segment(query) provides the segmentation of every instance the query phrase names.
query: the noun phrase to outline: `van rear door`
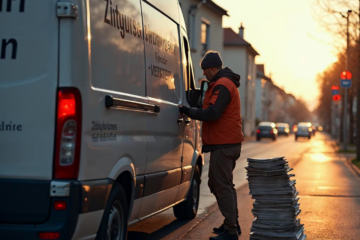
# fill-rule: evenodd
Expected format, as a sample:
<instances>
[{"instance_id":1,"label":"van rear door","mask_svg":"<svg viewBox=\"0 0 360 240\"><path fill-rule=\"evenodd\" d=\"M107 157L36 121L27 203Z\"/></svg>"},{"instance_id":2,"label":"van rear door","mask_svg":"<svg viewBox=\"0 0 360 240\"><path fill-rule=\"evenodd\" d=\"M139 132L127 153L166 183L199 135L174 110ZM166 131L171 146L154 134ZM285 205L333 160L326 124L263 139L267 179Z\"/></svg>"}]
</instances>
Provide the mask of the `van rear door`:
<instances>
[{"instance_id":1,"label":"van rear door","mask_svg":"<svg viewBox=\"0 0 360 240\"><path fill-rule=\"evenodd\" d=\"M30 188L35 180L52 180L53 164L56 106L56 96L58 81L58 19L56 15L57 0L15 0L11 1L0 1L0 113L0 180L7 183L0 186L0 195L6 204L0 204L0 222L19 223L21 216L26 216L26 223L45 221L49 210L50 196L49 198L50 184L46 184L46 188L40 186L34 187L34 191L24 191L22 197L30 206L34 197L38 199L30 212L19 212L25 210L20 206L14 206L21 189L16 192L9 188L24 187ZM27 180L26 184L20 184L23 179ZM41 196L46 196L45 201ZM49 206L44 205L44 200ZM18 214L18 219L14 218Z\"/></svg>"}]
</instances>

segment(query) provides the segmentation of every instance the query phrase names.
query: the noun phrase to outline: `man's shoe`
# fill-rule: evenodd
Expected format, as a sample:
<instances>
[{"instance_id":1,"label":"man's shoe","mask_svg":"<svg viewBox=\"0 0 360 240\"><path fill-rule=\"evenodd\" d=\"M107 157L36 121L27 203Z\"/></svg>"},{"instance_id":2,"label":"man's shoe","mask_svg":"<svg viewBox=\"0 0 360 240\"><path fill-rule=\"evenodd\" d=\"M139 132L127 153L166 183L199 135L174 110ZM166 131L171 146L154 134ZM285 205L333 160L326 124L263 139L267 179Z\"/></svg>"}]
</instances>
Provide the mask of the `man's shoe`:
<instances>
[{"instance_id":1,"label":"man's shoe","mask_svg":"<svg viewBox=\"0 0 360 240\"><path fill-rule=\"evenodd\" d=\"M209 240L238 240L238 234L229 234L227 230L223 231L220 235L214 237L210 237Z\"/></svg>"},{"instance_id":2,"label":"man's shoe","mask_svg":"<svg viewBox=\"0 0 360 240\"><path fill-rule=\"evenodd\" d=\"M213 228L213 232L217 234L220 234L224 232L225 230L224 225L223 223L220 227L216 228L217 227ZM241 235L241 232L240 225L237 225L237 229L238 235Z\"/></svg>"}]
</instances>

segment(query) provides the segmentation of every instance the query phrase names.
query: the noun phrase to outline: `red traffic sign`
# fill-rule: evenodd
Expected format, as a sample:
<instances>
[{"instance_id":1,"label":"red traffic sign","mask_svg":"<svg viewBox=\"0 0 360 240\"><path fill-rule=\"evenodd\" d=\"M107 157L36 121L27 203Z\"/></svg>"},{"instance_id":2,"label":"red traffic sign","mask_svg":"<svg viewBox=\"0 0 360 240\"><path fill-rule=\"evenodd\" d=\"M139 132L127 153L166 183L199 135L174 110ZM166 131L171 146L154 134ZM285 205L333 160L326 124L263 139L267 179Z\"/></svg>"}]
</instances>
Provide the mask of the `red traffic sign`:
<instances>
[{"instance_id":1,"label":"red traffic sign","mask_svg":"<svg viewBox=\"0 0 360 240\"><path fill-rule=\"evenodd\" d=\"M335 85L330 88L333 90L339 90L339 86L335 86Z\"/></svg>"},{"instance_id":2,"label":"red traffic sign","mask_svg":"<svg viewBox=\"0 0 360 240\"><path fill-rule=\"evenodd\" d=\"M341 100L341 96L339 95L334 95L333 97L333 101L340 101Z\"/></svg>"},{"instance_id":3,"label":"red traffic sign","mask_svg":"<svg viewBox=\"0 0 360 240\"><path fill-rule=\"evenodd\" d=\"M342 80L348 80L352 79L352 75L350 71L342 71L340 76Z\"/></svg>"}]
</instances>

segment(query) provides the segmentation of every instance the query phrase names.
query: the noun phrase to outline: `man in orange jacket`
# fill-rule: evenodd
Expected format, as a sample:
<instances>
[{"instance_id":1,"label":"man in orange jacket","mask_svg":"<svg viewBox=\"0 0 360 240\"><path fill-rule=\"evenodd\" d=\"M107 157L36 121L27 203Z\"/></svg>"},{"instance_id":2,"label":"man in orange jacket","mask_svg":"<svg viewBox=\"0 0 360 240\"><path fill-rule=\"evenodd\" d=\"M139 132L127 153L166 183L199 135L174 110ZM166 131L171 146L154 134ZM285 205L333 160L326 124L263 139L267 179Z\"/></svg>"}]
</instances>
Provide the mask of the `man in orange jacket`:
<instances>
[{"instance_id":1,"label":"man in orange jacket","mask_svg":"<svg viewBox=\"0 0 360 240\"><path fill-rule=\"evenodd\" d=\"M209 86L206 92L203 104L203 108L189 108L185 106L180 106L180 112L185 114L193 119L203 121L202 130L203 152L211 152L209 170L209 178L208 185L211 191L215 196L220 210L225 219L223 224L219 227L212 230L219 235L215 237L210 237L210 240L230 240L237 239L241 232L238 220L237 197L233 182L233 171L235 167L236 161L240 156L241 152L241 145L244 139L242 129L240 97L238 89L240 85L240 76L228 68L223 68L223 63L219 53L214 51L209 51L204 57L200 64L204 74L209 82Z\"/></svg>"}]
</instances>

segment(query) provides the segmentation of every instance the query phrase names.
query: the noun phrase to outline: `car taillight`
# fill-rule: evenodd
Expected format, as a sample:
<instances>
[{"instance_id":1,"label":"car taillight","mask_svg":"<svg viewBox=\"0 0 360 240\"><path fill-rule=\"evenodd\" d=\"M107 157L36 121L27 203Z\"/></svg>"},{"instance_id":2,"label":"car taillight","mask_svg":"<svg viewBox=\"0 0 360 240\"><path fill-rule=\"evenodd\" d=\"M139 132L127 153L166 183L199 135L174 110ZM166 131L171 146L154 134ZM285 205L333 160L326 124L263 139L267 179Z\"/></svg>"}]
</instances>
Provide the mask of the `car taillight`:
<instances>
[{"instance_id":1,"label":"car taillight","mask_svg":"<svg viewBox=\"0 0 360 240\"><path fill-rule=\"evenodd\" d=\"M270 133L274 133L274 130L271 130Z\"/></svg>"},{"instance_id":2,"label":"car taillight","mask_svg":"<svg viewBox=\"0 0 360 240\"><path fill-rule=\"evenodd\" d=\"M54 179L76 179L78 175L80 159L81 130L82 110L81 96L79 90L75 88L59 88L58 93L57 118L56 137L56 148L54 160Z\"/></svg>"},{"instance_id":3,"label":"car taillight","mask_svg":"<svg viewBox=\"0 0 360 240\"><path fill-rule=\"evenodd\" d=\"M42 239L58 239L60 238L60 234L57 232L40 232L39 234L39 238Z\"/></svg>"},{"instance_id":4,"label":"car taillight","mask_svg":"<svg viewBox=\"0 0 360 240\"><path fill-rule=\"evenodd\" d=\"M64 201L55 201L54 204L54 209L57 210L66 210L67 206L66 202Z\"/></svg>"},{"instance_id":5,"label":"car taillight","mask_svg":"<svg viewBox=\"0 0 360 240\"><path fill-rule=\"evenodd\" d=\"M258 128L257 133L261 133L261 130L259 129Z\"/></svg>"}]
</instances>

